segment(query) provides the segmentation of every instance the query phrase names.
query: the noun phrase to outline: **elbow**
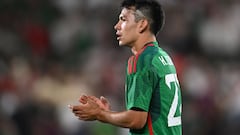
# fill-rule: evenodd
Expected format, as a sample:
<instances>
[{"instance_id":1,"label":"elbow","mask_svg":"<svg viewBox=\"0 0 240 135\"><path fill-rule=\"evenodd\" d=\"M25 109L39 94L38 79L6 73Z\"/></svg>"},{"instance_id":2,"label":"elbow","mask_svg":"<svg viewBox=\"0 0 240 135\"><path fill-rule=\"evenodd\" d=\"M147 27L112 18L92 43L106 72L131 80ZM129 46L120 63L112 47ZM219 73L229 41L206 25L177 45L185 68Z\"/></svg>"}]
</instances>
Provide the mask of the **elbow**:
<instances>
[{"instance_id":1,"label":"elbow","mask_svg":"<svg viewBox=\"0 0 240 135\"><path fill-rule=\"evenodd\" d=\"M133 129L140 129L144 128L145 124L146 125L148 113L143 111L137 111L131 110L128 112L132 113L128 115L131 116L128 120L129 126L128 128Z\"/></svg>"},{"instance_id":2,"label":"elbow","mask_svg":"<svg viewBox=\"0 0 240 135\"><path fill-rule=\"evenodd\" d=\"M133 121L129 126L130 129L140 129L144 128L144 127L146 123L146 121Z\"/></svg>"},{"instance_id":3,"label":"elbow","mask_svg":"<svg viewBox=\"0 0 240 135\"><path fill-rule=\"evenodd\" d=\"M134 125L132 129L141 129L146 125L144 124L137 124L135 127Z\"/></svg>"}]
</instances>

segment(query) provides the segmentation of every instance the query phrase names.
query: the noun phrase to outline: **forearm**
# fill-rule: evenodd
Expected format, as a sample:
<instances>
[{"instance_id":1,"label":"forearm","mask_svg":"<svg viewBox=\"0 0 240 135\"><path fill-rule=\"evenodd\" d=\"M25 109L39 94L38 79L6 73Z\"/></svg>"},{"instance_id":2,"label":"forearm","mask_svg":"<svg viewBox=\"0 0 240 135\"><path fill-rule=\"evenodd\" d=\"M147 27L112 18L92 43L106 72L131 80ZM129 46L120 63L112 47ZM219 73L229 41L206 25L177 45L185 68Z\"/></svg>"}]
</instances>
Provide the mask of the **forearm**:
<instances>
[{"instance_id":1,"label":"forearm","mask_svg":"<svg viewBox=\"0 0 240 135\"><path fill-rule=\"evenodd\" d=\"M139 111L130 110L121 112L116 112L106 111L102 110L97 116L97 120L107 123L122 127L126 128L135 129L141 129L145 125L147 118L147 112Z\"/></svg>"}]
</instances>

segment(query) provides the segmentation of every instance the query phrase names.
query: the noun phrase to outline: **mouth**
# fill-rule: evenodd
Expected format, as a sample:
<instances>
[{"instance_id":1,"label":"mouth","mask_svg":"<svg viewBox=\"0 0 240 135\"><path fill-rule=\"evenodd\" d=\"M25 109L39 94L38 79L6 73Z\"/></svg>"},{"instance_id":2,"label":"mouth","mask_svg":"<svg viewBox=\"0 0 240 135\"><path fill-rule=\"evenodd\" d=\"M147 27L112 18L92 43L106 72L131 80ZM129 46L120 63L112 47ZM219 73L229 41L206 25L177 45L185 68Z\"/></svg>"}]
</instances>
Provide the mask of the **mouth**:
<instances>
[{"instance_id":1,"label":"mouth","mask_svg":"<svg viewBox=\"0 0 240 135\"><path fill-rule=\"evenodd\" d=\"M121 36L119 33L116 33L117 40L120 40Z\"/></svg>"},{"instance_id":2,"label":"mouth","mask_svg":"<svg viewBox=\"0 0 240 135\"><path fill-rule=\"evenodd\" d=\"M117 38L118 42L120 40L120 36L118 36Z\"/></svg>"}]
</instances>

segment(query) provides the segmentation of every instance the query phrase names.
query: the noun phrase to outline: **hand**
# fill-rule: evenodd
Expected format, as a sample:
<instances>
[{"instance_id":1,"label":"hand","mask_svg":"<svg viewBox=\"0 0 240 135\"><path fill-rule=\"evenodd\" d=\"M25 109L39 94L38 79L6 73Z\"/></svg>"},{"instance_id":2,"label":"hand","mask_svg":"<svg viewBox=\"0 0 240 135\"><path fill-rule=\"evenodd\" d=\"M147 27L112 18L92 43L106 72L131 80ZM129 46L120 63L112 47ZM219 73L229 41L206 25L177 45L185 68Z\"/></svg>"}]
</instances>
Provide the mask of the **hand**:
<instances>
[{"instance_id":1,"label":"hand","mask_svg":"<svg viewBox=\"0 0 240 135\"><path fill-rule=\"evenodd\" d=\"M96 96L88 96L88 98L92 99L94 101L98 104L100 108L106 111L110 111L110 103L109 102L105 97L101 96L100 99L95 97Z\"/></svg>"},{"instance_id":2,"label":"hand","mask_svg":"<svg viewBox=\"0 0 240 135\"><path fill-rule=\"evenodd\" d=\"M79 99L79 102L83 104L86 104L88 99L88 96L84 95L81 95Z\"/></svg>"},{"instance_id":3,"label":"hand","mask_svg":"<svg viewBox=\"0 0 240 135\"><path fill-rule=\"evenodd\" d=\"M105 97L101 96L100 99L94 96L91 96L81 95L79 99L79 102L83 104L86 104L88 99L88 98L96 102L100 107L102 109L106 111L109 111L110 109L110 103L109 102Z\"/></svg>"},{"instance_id":4,"label":"hand","mask_svg":"<svg viewBox=\"0 0 240 135\"><path fill-rule=\"evenodd\" d=\"M80 101L82 104L74 106L70 105L69 106L69 107L72 111L76 117L77 117L81 120L88 121L92 121L97 119L97 115L99 114L102 109L100 107L95 101L90 98L82 97L82 100L80 97Z\"/></svg>"}]
</instances>

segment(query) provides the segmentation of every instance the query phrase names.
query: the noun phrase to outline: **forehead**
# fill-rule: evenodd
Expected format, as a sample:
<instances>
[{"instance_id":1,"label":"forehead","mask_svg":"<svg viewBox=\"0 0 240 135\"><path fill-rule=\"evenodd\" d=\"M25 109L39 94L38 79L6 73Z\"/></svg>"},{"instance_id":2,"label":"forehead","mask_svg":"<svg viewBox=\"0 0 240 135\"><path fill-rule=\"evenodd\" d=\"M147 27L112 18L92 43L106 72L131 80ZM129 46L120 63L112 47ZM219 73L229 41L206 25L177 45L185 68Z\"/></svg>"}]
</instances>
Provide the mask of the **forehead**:
<instances>
[{"instance_id":1,"label":"forehead","mask_svg":"<svg viewBox=\"0 0 240 135\"><path fill-rule=\"evenodd\" d=\"M134 10L133 9L123 8L121 11L120 15L118 16L123 17L121 16L125 17L129 17L134 15Z\"/></svg>"}]
</instances>

